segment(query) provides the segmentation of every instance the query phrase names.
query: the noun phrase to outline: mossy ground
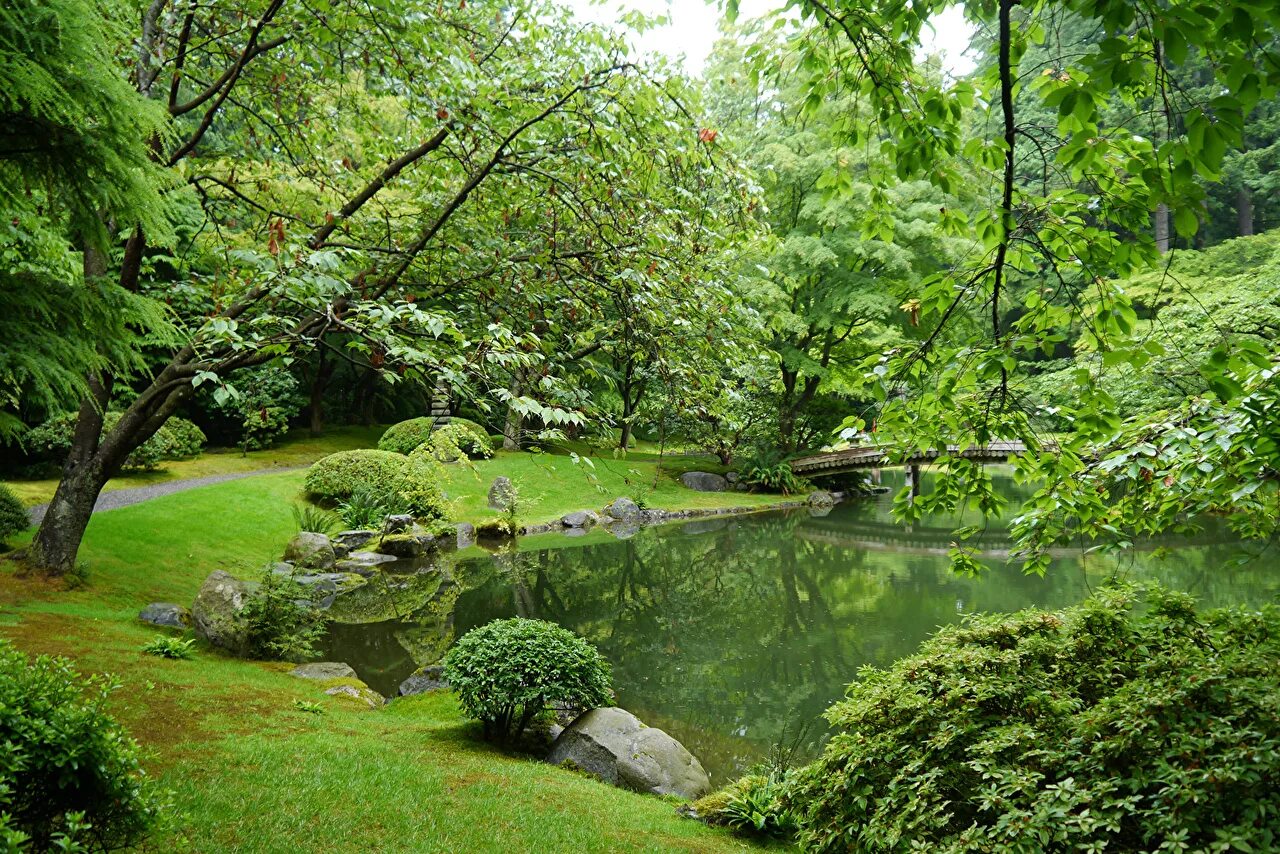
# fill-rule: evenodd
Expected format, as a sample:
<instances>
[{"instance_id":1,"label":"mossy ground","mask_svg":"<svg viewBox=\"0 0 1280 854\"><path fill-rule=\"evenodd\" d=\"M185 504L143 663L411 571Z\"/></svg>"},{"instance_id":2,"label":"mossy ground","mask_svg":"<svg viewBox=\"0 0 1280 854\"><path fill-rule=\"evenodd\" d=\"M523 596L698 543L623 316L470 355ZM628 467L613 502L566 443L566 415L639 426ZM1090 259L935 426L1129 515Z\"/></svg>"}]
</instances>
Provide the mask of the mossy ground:
<instances>
[{"instance_id":1,"label":"mossy ground","mask_svg":"<svg viewBox=\"0 0 1280 854\"><path fill-rule=\"evenodd\" d=\"M69 655L83 670L115 673L123 686L112 699L112 709L143 746L149 770L177 797L176 828L149 844L151 850L236 851L716 851L749 848L749 843L680 816L663 800L629 793L531 760L502 754L480 742L449 694L437 693L402 699L380 709L366 709L324 694L321 685L288 675L291 665L240 661L200 647L193 660L171 661L144 654L139 647L163 631L137 622L137 611L152 601L191 602L203 577L218 567L246 577L277 556L295 528L288 505L297 499L303 472L265 475L191 490L94 516L81 553L90 577L87 586L70 592L41 579L15 577L14 564L0 561L0 633L26 651ZM636 459L604 466L605 493L591 489L566 457L542 458L505 454L465 472L459 469L452 489L462 513L478 518L491 477L505 472L529 491L532 518L553 518L568 510L600 505L625 490L621 472L654 464ZM654 506L708 506L747 503L753 496L700 494L663 481L651 502ZM324 713L312 714L294 702L318 704Z\"/></svg>"}]
</instances>

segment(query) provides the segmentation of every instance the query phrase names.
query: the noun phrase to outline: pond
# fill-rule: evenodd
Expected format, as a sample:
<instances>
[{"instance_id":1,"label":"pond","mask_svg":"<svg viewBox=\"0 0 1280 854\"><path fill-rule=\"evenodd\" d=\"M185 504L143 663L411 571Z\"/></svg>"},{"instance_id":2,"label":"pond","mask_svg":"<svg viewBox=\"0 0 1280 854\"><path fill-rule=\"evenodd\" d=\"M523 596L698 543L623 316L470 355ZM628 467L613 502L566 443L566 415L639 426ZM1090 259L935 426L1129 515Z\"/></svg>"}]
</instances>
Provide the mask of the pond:
<instances>
[{"instance_id":1,"label":"pond","mask_svg":"<svg viewBox=\"0 0 1280 854\"><path fill-rule=\"evenodd\" d=\"M1280 572L1270 557L1228 567L1243 553L1223 526L1210 524L1196 539L1152 543L1123 558L1063 550L1044 578L1027 576L1004 563L1005 532L992 526L982 540L989 572L979 579L952 575L946 555L954 519L932 519L910 528L891 521L889 495L841 504L822 517L803 510L694 521L646 529L623 541L599 531L579 540L557 534L523 539L518 552L459 559L424 586L369 615L380 622L333 625L325 656L350 663L370 686L394 697L398 684L418 666L439 660L453 638L494 619L515 615L552 620L591 640L612 663L618 704L673 735L697 755L717 783L733 778L768 756L775 745L798 741L811 754L827 733L821 712L839 697L862 665L885 665L909 653L936 628L972 612L1069 605L1115 574L1133 580L1157 578L1212 605L1277 601ZM1001 487L1015 501L1019 488L1002 476Z\"/></svg>"}]
</instances>

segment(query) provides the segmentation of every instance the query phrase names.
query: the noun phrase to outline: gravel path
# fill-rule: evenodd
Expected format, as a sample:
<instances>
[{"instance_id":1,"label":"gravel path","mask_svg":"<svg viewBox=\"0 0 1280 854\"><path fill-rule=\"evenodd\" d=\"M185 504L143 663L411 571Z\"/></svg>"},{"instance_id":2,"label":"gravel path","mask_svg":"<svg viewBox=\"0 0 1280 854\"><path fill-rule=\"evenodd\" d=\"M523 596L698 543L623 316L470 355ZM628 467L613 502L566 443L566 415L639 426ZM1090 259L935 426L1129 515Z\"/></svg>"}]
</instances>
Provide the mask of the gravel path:
<instances>
[{"instance_id":1,"label":"gravel path","mask_svg":"<svg viewBox=\"0 0 1280 854\"><path fill-rule=\"evenodd\" d=\"M102 493L95 502L94 513L125 507L155 498L203 486L267 474L274 474L304 469L308 466L270 468L254 471L233 473L170 481L144 486L120 489ZM38 525L43 519L48 507L47 503L29 507L29 513L33 525Z\"/></svg>"}]
</instances>

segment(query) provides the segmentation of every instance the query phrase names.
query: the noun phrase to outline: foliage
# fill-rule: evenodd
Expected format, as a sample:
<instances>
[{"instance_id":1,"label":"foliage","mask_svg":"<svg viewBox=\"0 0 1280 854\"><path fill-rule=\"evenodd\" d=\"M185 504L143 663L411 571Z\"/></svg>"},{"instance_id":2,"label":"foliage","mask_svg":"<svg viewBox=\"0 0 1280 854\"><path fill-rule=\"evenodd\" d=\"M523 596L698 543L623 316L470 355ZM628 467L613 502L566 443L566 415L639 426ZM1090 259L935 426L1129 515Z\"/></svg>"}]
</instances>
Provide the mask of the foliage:
<instances>
[{"instance_id":1,"label":"foliage","mask_svg":"<svg viewBox=\"0 0 1280 854\"><path fill-rule=\"evenodd\" d=\"M785 775L769 774L750 774L740 778L722 789L695 802L693 808L700 818L712 824L723 825L743 834L784 839L793 839L799 828L795 812L783 802L787 781Z\"/></svg>"},{"instance_id":2,"label":"foliage","mask_svg":"<svg viewBox=\"0 0 1280 854\"><path fill-rule=\"evenodd\" d=\"M194 643L193 639L182 639L164 635L156 637L141 648L145 653L168 659L179 660L192 658L192 647Z\"/></svg>"},{"instance_id":3,"label":"foliage","mask_svg":"<svg viewBox=\"0 0 1280 854\"><path fill-rule=\"evenodd\" d=\"M200 387L200 400L206 409L234 423L237 443L244 451L268 448L287 432L290 421L297 416L306 400L299 392L297 380L287 369L268 366L248 370L237 376L235 385L225 384Z\"/></svg>"},{"instance_id":4,"label":"foliage","mask_svg":"<svg viewBox=\"0 0 1280 854\"><path fill-rule=\"evenodd\" d=\"M792 471L788 455L781 451L766 446L755 448L740 460L739 473L742 481L751 486L779 492L785 495L801 492L805 489L805 481Z\"/></svg>"},{"instance_id":5,"label":"foliage","mask_svg":"<svg viewBox=\"0 0 1280 854\"><path fill-rule=\"evenodd\" d=\"M430 439L438 419L430 417L419 417L397 423L387 429L378 442L378 449L407 455Z\"/></svg>"},{"instance_id":6,"label":"foliage","mask_svg":"<svg viewBox=\"0 0 1280 854\"><path fill-rule=\"evenodd\" d=\"M1193 850L1267 850L1278 844L1273 820L1280 796L1273 782L1280 771L1280 689L1273 677L1280 662L1280 610L1197 612L1189 597L1155 588L1143 593L1113 587L1057 614L1037 611L969 618L962 626L943 628L914 654L884 670L865 668L844 699L829 710L828 718L839 730L819 760L802 771L786 800L802 813L803 843L816 851L899 850L921 845L933 850L1153 850L1173 839Z\"/></svg>"},{"instance_id":7,"label":"foliage","mask_svg":"<svg viewBox=\"0 0 1280 854\"><path fill-rule=\"evenodd\" d=\"M367 449L334 453L316 462L308 471L304 488L313 497L334 501L348 499L359 490L395 497L393 502L422 519L437 519L445 516L444 495L440 487L440 466L420 456L408 457L388 451Z\"/></svg>"},{"instance_id":8,"label":"foliage","mask_svg":"<svg viewBox=\"0 0 1280 854\"><path fill-rule=\"evenodd\" d=\"M417 447L410 455L428 454L434 461L443 462L467 461L473 458L486 459L493 456L493 449L487 436L461 424L450 423L432 432L428 440Z\"/></svg>"},{"instance_id":9,"label":"foliage","mask_svg":"<svg viewBox=\"0 0 1280 854\"><path fill-rule=\"evenodd\" d=\"M591 644L551 622L518 618L494 621L469 632L458 641L445 657L445 676L467 714L483 723L485 738L505 744L518 737L535 717L554 705L590 709L611 702L609 666Z\"/></svg>"},{"instance_id":10,"label":"foliage","mask_svg":"<svg viewBox=\"0 0 1280 854\"><path fill-rule=\"evenodd\" d=\"M73 850L111 851L138 843L156 827L166 804L145 776L138 759L138 747L105 711L107 697L119 685L105 676L81 676L66 659L42 655L30 660L6 641L0 641L0 742L6 746L0 757L0 833L14 840L16 832L24 834L33 850L43 851L75 841L81 847Z\"/></svg>"},{"instance_id":11,"label":"foliage","mask_svg":"<svg viewBox=\"0 0 1280 854\"><path fill-rule=\"evenodd\" d=\"M26 508L21 501L8 486L0 484L0 545L4 544L8 538L30 527L30 518Z\"/></svg>"},{"instance_id":12,"label":"foliage","mask_svg":"<svg viewBox=\"0 0 1280 854\"><path fill-rule=\"evenodd\" d=\"M291 507L291 511L299 532L306 532L327 534L335 530L343 519L340 514L329 511L311 504L302 504L294 503Z\"/></svg>"},{"instance_id":13,"label":"foliage","mask_svg":"<svg viewBox=\"0 0 1280 854\"><path fill-rule=\"evenodd\" d=\"M269 566L262 574L260 584L248 598L237 617L245 631L247 653L252 657L266 660L307 661L317 654L314 645L323 635L325 628L324 614L314 605L315 589L297 583L292 576L278 574Z\"/></svg>"},{"instance_id":14,"label":"foliage","mask_svg":"<svg viewBox=\"0 0 1280 854\"><path fill-rule=\"evenodd\" d=\"M196 425L185 419L174 417L161 426L153 436L130 453L121 465L122 471L155 469L161 461L181 459L199 454L205 441L205 435ZM28 457L43 463L60 465L71 449L78 416L73 413L55 417L23 433L20 440ZM103 418L103 433L110 432L121 419L121 413L108 411Z\"/></svg>"},{"instance_id":15,"label":"foliage","mask_svg":"<svg viewBox=\"0 0 1280 854\"><path fill-rule=\"evenodd\" d=\"M352 491L346 500L339 504L337 510L343 522L351 529L380 529L387 516L401 512L400 508L388 503L389 496L369 487L361 486Z\"/></svg>"}]
</instances>

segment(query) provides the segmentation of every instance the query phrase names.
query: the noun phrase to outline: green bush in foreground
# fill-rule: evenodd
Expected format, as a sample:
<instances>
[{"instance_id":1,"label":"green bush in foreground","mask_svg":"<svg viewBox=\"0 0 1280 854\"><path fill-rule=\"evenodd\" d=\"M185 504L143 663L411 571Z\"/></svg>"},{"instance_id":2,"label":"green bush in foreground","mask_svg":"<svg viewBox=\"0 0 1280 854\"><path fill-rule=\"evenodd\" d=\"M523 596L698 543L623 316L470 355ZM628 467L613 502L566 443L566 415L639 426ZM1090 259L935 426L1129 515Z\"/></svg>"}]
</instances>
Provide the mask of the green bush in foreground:
<instances>
[{"instance_id":1,"label":"green bush in foreground","mask_svg":"<svg viewBox=\"0 0 1280 854\"><path fill-rule=\"evenodd\" d=\"M324 457L311 466L305 478L305 490L313 497L334 502L343 502L362 491L386 497L386 505L400 507L422 519L440 519L445 517L444 495L440 485L441 474L438 467L429 460L418 457L411 458L397 453L380 450L366 449L340 452Z\"/></svg>"},{"instance_id":2,"label":"green bush in foreground","mask_svg":"<svg viewBox=\"0 0 1280 854\"><path fill-rule=\"evenodd\" d=\"M31 660L6 642L0 640L0 850L52 850L110 851L136 844L157 825L164 805L139 766L137 746L104 710L108 694L117 686L100 676L81 677L66 659L41 655Z\"/></svg>"},{"instance_id":3,"label":"green bush in foreground","mask_svg":"<svg viewBox=\"0 0 1280 854\"><path fill-rule=\"evenodd\" d=\"M0 484L0 544L4 544L9 538L29 527L31 523L27 510L14 492L7 486Z\"/></svg>"},{"instance_id":4,"label":"green bush in foreground","mask_svg":"<svg viewBox=\"0 0 1280 854\"><path fill-rule=\"evenodd\" d=\"M468 716L482 721L485 738L504 744L514 741L537 716L555 704L586 709L611 703L609 665L591 644L567 630L547 621L514 618L494 621L465 634L445 656L445 676Z\"/></svg>"},{"instance_id":5,"label":"green bush in foreground","mask_svg":"<svg viewBox=\"0 0 1280 854\"><path fill-rule=\"evenodd\" d=\"M1280 838L1280 609L1197 612L1190 597L1155 588L1142 592L1111 588L1066 611L976 617L941 630L914 654L885 669L867 668L826 716L839 730L819 760L801 771L785 800L801 815L803 845L817 851L1032 851L1277 850Z\"/></svg>"}]
</instances>

